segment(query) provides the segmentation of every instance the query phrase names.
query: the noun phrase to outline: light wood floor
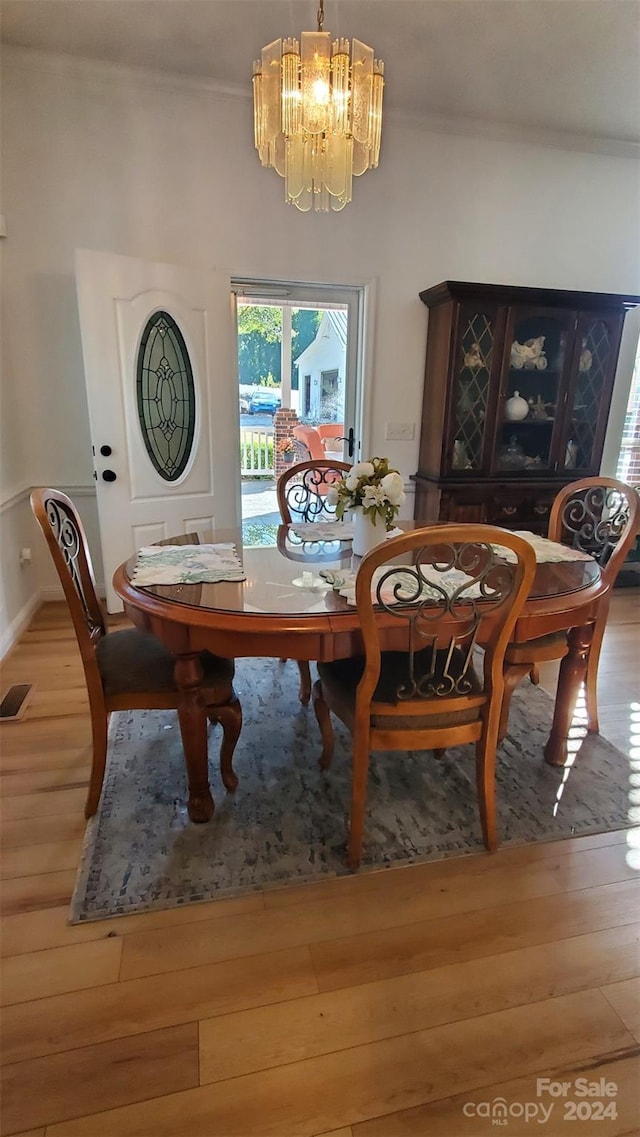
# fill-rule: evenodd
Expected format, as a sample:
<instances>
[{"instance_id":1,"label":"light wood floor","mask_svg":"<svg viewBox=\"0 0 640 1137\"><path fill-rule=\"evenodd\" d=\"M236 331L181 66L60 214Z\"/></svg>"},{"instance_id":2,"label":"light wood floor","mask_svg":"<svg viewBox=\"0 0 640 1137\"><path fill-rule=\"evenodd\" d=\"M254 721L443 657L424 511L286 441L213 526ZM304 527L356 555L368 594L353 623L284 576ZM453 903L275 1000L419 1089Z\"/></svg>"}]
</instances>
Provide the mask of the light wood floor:
<instances>
[{"instance_id":1,"label":"light wood floor","mask_svg":"<svg viewBox=\"0 0 640 1137\"><path fill-rule=\"evenodd\" d=\"M1 729L3 969L2 1055L4 1080L2 1133L46 1137L289 1137L455 1137L496 1132L484 1105L502 1097L512 1111L502 1131L509 1134L628 1134L640 1131L638 1064L640 1028L638 893L627 834L613 833L337 880L176 910L70 927L66 918L82 839L89 742L87 702L72 629L62 605L45 605L5 663L3 685L26 680L37 686L25 720ZM638 592L616 592L601 667L602 731L620 746L640 757L640 691L638 677ZM572 1085L578 1076L616 1083L616 1117L587 1120L593 1099L576 1099ZM578 1120L567 1121L565 1099L537 1095L536 1079L570 1082L567 1100L583 1101ZM547 1124L522 1119L525 1103L554 1107ZM554 668L548 668L543 681L553 687Z\"/></svg>"}]
</instances>

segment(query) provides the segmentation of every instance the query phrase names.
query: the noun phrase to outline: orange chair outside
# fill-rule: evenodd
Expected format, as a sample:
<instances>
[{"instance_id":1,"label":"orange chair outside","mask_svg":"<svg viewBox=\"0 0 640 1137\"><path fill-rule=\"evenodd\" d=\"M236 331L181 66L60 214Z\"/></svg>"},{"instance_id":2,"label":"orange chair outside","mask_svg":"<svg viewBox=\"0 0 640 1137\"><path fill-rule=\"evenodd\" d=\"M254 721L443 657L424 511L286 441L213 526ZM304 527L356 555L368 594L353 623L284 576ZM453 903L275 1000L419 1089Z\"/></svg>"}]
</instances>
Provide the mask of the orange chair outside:
<instances>
[{"instance_id":1,"label":"orange chair outside","mask_svg":"<svg viewBox=\"0 0 640 1137\"><path fill-rule=\"evenodd\" d=\"M321 460L325 458L325 452L319 432L316 428L305 424L300 423L292 429L293 437L299 441L308 453L308 457L303 451L300 455L300 460Z\"/></svg>"}]
</instances>

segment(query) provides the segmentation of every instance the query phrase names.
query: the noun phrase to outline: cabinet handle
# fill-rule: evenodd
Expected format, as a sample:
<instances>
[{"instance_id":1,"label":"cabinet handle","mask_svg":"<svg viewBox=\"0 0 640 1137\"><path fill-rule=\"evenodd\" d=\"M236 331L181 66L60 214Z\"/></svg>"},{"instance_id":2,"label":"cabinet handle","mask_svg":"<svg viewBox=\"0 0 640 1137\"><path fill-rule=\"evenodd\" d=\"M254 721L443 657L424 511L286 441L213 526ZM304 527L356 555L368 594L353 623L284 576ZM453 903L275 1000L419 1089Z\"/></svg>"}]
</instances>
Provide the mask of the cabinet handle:
<instances>
[{"instance_id":1,"label":"cabinet handle","mask_svg":"<svg viewBox=\"0 0 640 1137\"><path fill-rule=\"evenodd\" d=\"M518 506L503 506L501 510L502 514L507 516L511 516L517 513Z\"/></svg>"},{"instance_id":2,"label":"cabinet handle","mask_svg":"<svg viewBox=\"0 0 640 1137\"><path fill-rule=\"evenodd\" d=\"M542 515L548 513L550 508L549 505L536 505L533 510L535 514Z\"/></svg>"}]
</instances>

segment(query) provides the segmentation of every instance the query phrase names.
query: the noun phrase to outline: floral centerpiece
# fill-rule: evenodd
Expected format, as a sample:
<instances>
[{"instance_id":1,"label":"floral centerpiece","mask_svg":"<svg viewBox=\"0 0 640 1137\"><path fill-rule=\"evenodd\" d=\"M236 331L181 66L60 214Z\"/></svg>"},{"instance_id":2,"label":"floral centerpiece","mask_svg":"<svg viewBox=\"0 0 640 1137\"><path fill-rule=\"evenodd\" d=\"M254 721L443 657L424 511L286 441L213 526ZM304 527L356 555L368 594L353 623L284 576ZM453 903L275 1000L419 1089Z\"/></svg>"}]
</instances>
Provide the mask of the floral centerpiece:
<instances>
[{"instance_id":1,"label":"floral centerpiece","mask_svg":"<svg viewBox=\"0 0 640 1137\"><path fill-rule=\"evenodd\" d=\"M390 530L405 498L402 475L391 467L387 458L374 457L370 461L355 463L347 474L332 484L327 494L327 503L335 508L337 520L342 520L347 511L353 511L356 524L356 536L354 540L354 552L358 553L363 546L363 538L357 534L359 518L367 519L371 532L369 538L364 540L368 547L372 547L383 539L383 531ZM384 524L378 526L378 519Z\"/></svg>"}]
</instances>

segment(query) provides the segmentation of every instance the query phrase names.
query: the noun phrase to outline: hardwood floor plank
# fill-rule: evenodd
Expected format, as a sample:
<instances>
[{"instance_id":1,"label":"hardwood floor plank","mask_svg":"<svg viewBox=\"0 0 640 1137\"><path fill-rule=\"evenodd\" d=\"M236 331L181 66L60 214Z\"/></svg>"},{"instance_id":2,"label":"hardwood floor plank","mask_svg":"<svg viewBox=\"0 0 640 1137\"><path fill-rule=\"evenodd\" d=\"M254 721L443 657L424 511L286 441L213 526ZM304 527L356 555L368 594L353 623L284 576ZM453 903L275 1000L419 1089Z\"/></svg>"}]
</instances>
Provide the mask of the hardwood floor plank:
<instances>
[{"instance_id":1,"label":"hardwood floor plank","mask_svg":"<svg viewBox=\"0 0 640 1137\"><path fill-rule=\"evenodd\" d=\"M124 1137L153 1133L154 1137L173 1137L188 1127L190 1137L212 1137L213 1133L233 1137L306 1137L472 1089L501 1079L506 1080L549 1067L562 1066L593 1057L595 1053L606 1056L630 1047L633 1040L600 992L589 991L366 1045L153 1100L49 1127L47 1137Z\"/></svg>"},{"instance_id":2,"label":"hardwood floor plank","mask_svg":"<svg viewBox=\"0 0 640 1137\"><path fill-rule=\"evenodd\" d=\"M79 1117L90 1111L104 1110L198 1086L198 1027L196 1022L98 1045L7 1066L2 1070L2 1134L9 1133L18 1126L55 1122Z\"/></svg>"},{"instance_id":3,"label":"hardwood floor plank","mask_svg":"<svg viewBox=\"0 0 640 1137\"><path fill-rule=\"evenodd\" d=\"M35 952L6 959L2 967L3 979L0 1000L0 1005L5 1006L116 982L119 974L122 941L118 939L108 939L89 943L49 949L42 952Z\"/></svg>"},{"instance_id":4,"label":"hardwood floor plank","mask_svg":"<svg viewBox=\"0 0 640 1137\"><path fill-rule=\"evenodd\" d=\"M176 923L186 925L203 921L228 920L237 915L263 911L263 893L252 893L247 895L210 903L184 906L70 925L68 905L4 917L0 928L1 954L7 956L58 946L132 934L139 931L165 927Z\"/></svg>"},{"instance_id":5,"label":"hardwood floor plank","mask_svg":"<svg viewBox=\"0 0 640 1137\"><path fill-rule=\"evenodd\" d=\"M71 813L39 818L36 824L32 819L23 819L12 821L3 820L2 825L2 845L3 849L36 845L69 840L83 836L86 828L86 822L83 812L77 810Z\"/></svg>"},{"instance_id":6,"label":"hardwood floor plank","mask_svg":"<svg viewBox=\"0 0 640 1137\"><path fill-rule=\"evenodd\" d=\"M638 870L628 862L626 845L617 845L595 850L589 849L580 852L572 858L553 858L545 859L545 865L566 892L621 880L638 880Z\"/></svg>"},{"instance_id":7,"label":"hardwood floor plank","mask_svg":"<svg viewBox=\"0 0 640 1137\"><path fill-rule=\"evenodd\" d=\"M596 1133L601 1137L631 1137L639 1118L638 1093L640 1059L637 1053L631 1055L623 1054L602 1062L588 1062L544 1071L543 1075L557 1082L570 1082L571 1100L595 1100L573 1097L573 1091L576 1079L582 1077L591 1082L601 1078L616 1084L617 1091L613 1099L600 1099L605 1103L613 1100L616 1116L601 1119L565 1120L567 1112L563 1099L539 1095L537 1081L540 1073L493 1084L432 1102L407 1111L393 1113L353 1126L353 1137L441 1137L488 1137L496 1133L496 1117L501 1115L490 1107L499 1097L509 1106L516 1105L515 1116L510 1116L504 1133L521 1134L538 1131L551 1137L560 1137L565 1131L585 1136ZM528 1122L518 1116L518 1105L530 1103L537 1109ZM544 1123L550 1105L553 1109ZM476 1109L482 1102L480 1116Z\"/></svg>"},{"instance_id":8,"label":"hardwood floor plank","mask_svg":"<svg viewBox=\"0 0 640 1137\"><path fill-rule=\"evenodd\" d=\"M33 819L35 826L40 818L77 812L82 817L87 790L83 787L78 789L60 789L54 792L46 794L38 793L14 796L3 799L1 813L3 822L25 819Z\"/></svg>"},{"instance_id":9,"label":"hardwood floor plank","mask_svg":"<svg viewBox=\"0 0 640 1137\"><path fill-rule=\"evenodd\" d=\"M637 922L640 891L633 880L568 894L554 895L529 901L505 904L473 913L464 913L438 920L430 920L362 935L358 935L311 946L320 991L327 991L465 960L498 954L537 944L549 944L593 931Z\"/></svg>"},{"instance_id":10,"label":"hardwood floor plank","mask_svg":"<svg viewBox=\"0 0 640 1137\"><path fill-rule=\"evenodd\" d=\"M88 785L89 768L81 771L73 767L64 767L60 769L47 769L19 773L5 774L0 777L0 794L4 797L27 795L39 792L46 792L53 791L63 788L75 788Z\"/></svg>"},{"instance_id":11,"label":"hardwood floor plank","mask_svg":"<svg viewBox=\"0 0 640 1137\"><path fill-rule=\"evenodd\" d=\"M15 723L0 723L0 752L3 758L20 756L27 767L31 761L37 762L37 755L42 750L49 750L53 753L75 747L89 747L91 740L90 723L87 716L56 716L47 721L23 719Z\"/></svg>"},{"instance_id":12,"label":"hardwood floor plank","mask_svg":"<svg viewBox=\"0 0 640 1137\"><path fill-rule=\"evenodd\" d=\"M429 863L387 868L270 890L264 893L265 907L279 909L302 903L315 903L322 899L339 898L355 893L370 895L383 903L387 894L393 895L399 880L404 879L419 891L425 881L435 886L440 881L462 874L468 879L477 875L488 876L531 864L550 861L556 867L556 858L569 856L589 850L613 845L626 847L630 830L618 830L610 832L546 843L541 842L524 846L501 848L489 857L483 852Z\"/></svg>"},{"instance_id":13,"label":"hardwood floor plank","mask_svg":"<svg viewBox=\"0 0 640 1137\"><path fill-rule=\"evenodd\" d=\"M67 840L5 849L0 853L0 879L4 880L77 868L82 848L82 839Z\"/></svg>"},{"instance_id":14,"label":"hardwood floor plank","mask_svg":"<svg viewBox=\"0 0 640 1137\"><path fill-rule=\"evenodd\" d=\"M640 978L630 979L626 981L616 982L606 986L601 986L601 990L618 1014L626 1026L636 1039L640 1043Z\"/></svg>"},{"instance_id":15,"label":"hardwood floor plank","mask_svg":"<svg viewBox=\"0 0 640 1137\"><path fill-rule=\"evenodd\" d=\"M174 1026L233 1011L316 993L318 989L308 947L252 957L199 968L191 968L164 976L161 982L155 977L118 983L37 1000L5 1008L1 1024L3 1061L16 1062L170 1026Z\"/></svg>"},{"instance_id":16,"label":"hardwood floor plank","mask_svg":"<svg viewBox=\"0 0 640 1137\"><path fill-rule=\"evenodd\" d=\"M534 1003L601 984L606 974L614 982L640 974L639 928L628 925L555 943L552 951L545 945L394 978L200 1022L200 1081L205 1084L427 1028L528 1003Z\"/></svg>"},{"instance_id":17,"label":"hardwood floor plank","mask_svg":"<svg viewBox=\"0 0 640 1137\"><path fill-rule=\"evenodd\" d=\"M0 771L3 777L20 774L27 772L36 773L40 771L71 769L81 776L89 773L91 758L90 744L85 741L72 745L53 745L50 740L46 745L36 751L37 743L32 742L28 748L22 749L15 746L9 748L0 743ZM2 792L2 781L0 781L0 792Z\"/></svg>"},{"instance_id":18,"label":"hardwood floor plank","mask_svg":"<svg viewBox=\"0 0 640 1137\"><path fill-rule=\"evenodd\" d=\"M160 973L178 966L187 967L262 951L274 951L305 943L316 943L351 934L357 934L457 913L486 909L497 903L515 902L560 892L560 886L546 867L535 864L521 869L503 871L499 865L490 876L474 878L473 885L458 871L445 880L436 871L425 875L420 889L416 889L412 877L397 876L394 887L388 889L384 903L372 904L367 896L358 892L321 901L312 906L300 905L290 910L267 911L256 917L248 916L218 928L218 933L213 937L205 924L187 930L174 926L155 933L142 933L127 937L122 960L122 978L129 978Z\"/></svg>"},{"instance_id":19,"label":"hardwood floor plank","mask_svg":"<svg viewBox=\"0 0 640 1137\"><path fill-rule=\"evenodd\" d=\"M46 1137L46 1128L39 1127L28 1131L23 1131L9 1135L7 1137Z\"/></svg>"},{"instance_id":20,"label":"hardwood floor plank","mask_svg":"<svg viewBox=\"0 0 640 1137\"><path fill-rule=\"evenodd\" d=\"M76 869L66 870L5 880L0 894L0 912L4 915L25 912L36 909L59 906L70 902L76 878Z\"/></svg>"}]
</instances>

